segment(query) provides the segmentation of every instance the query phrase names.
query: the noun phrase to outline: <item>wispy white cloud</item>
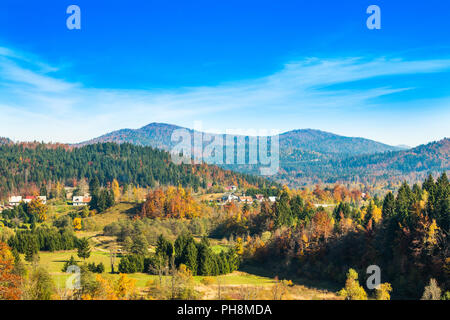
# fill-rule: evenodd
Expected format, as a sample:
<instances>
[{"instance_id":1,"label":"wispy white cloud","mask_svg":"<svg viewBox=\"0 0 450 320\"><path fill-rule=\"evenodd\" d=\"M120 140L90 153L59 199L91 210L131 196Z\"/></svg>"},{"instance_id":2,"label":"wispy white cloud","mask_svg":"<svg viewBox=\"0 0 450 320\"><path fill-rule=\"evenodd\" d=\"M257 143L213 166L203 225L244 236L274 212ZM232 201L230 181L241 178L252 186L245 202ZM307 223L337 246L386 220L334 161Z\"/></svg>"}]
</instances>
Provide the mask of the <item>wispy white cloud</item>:
<instances>
[{"instance_id":1,"label":"wispy white cloud","mask_svg":"<svg viewBox=\"0 0 450 320\"><path fill-rule=\"evenodd\" d=\"M0 136L7 136L25 140L35 139L49 141L76 142L91 138L112 130L127 127L138 127L152 121L186 124L198 119L208 123L208 119L215 119L214 125L222 121L222 129L232 128L233 124L226 125L225 121L233 121L226 114L231 114L237 120L241 117L248 117L248 122L255 121L264 124L268 124L275 113L284 114L287 120L296 115L314 114L324 117L329 110L355 108L363 109L373 106L373 99L413 89L392 86L374 87L366 89L336 89L332 86L385 76L440 72L450 70L450 60L408 61L382 58L368 61L360 58L336 59L326 59L310 58L287 64L278 72L259 79L233 82L211 87L184 88L171 90L128 90L85 87L81 84L69 81L57 76L68 72L42 62L34 56L17 52L0 46L0 114L3 124L0 128ZM252 118L249 114L257 115Z\"/></svg>"}]
</instances>

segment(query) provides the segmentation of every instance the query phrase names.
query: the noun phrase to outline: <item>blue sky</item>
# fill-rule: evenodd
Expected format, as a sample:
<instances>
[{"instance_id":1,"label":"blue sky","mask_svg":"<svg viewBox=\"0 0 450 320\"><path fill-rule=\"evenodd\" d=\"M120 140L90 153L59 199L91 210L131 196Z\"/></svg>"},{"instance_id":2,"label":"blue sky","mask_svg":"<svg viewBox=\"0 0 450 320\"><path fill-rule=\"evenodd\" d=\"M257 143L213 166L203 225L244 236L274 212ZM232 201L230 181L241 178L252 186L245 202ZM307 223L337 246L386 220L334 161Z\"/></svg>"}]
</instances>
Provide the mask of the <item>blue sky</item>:
<instances>
[{"instance_id":1,"label":"blue sky","mask_svg":"<svg viewBox=\"0 0 450 320\"><path fill-rule=\"evenodd\" d=\"M389 0L353 1L172 1L42 0L38 1L2 0L0 8L0 134L17 140L37 140L67 142L78 142L121 128L137 128L152 122L165 122L190 127L200 120L204 131L223 132L230 129L259 129L284 131L302 128L313 128L350 136L361 136L394 145L405 144L413 146L449 136L450 110L450 2L440 0L416 1ZM66 7L76 3L81 9L81 30L68 30L66 26ZM366 8L374 3L381 8L381 30L369 30L366 26Z\"/></svg>"}]
</instances>

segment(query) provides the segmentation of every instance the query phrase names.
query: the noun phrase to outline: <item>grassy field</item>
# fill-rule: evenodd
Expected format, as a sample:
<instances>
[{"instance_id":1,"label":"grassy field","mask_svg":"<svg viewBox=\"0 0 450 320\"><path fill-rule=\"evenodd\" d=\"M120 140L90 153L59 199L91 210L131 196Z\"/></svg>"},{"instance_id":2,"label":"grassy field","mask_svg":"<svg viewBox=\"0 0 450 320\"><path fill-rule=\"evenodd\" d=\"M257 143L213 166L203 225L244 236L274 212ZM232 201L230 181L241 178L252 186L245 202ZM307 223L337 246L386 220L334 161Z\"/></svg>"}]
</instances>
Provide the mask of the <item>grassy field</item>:
<instances>
[{"instance_id":1,"label":"grassy field","mask_svg":"<svg viewBox=\"0 0 450 320\"><path fill-rule=\"evenodd\" d=\"M271 289L276 282L273 278L262 276L240 271L236 271L230 274L207 278L213 282L209 284L204 283L205 276L195 276L194 281L196 289L200 292L203 299L216 299L219 283L226 298L239 298L245 292L258 292L260 297L271 299ZM78 258L75 249L70 251L54 252L40 252L40 265L44 266L49 271L55 282L57 288L65 288L66 282L71 275L63 272L62 271L64 264L72 255L81 265L84 261ZM300 299L304 300L317 299L339 299L334 293L327 290L313 288L298 284L294 284L289 290L288 299ZM90 258L85 261L91 263L93 262L97 264L101 262L105 265L106 272L101 275L106 279L117 280L120 274L111 274L110 258L107 252L98 251L94 249ZM141 293L151 283L155 283L159 280L158 276L141 273L129 274L128 277L136 280L136 286ZM120 258L116 258L115 266L117 267Z\"/></svg>"},{"instance_id":2,"label":"grassy field","mask_svg":"<svg viewBox=\"0 0 450 320\"><path fill-rule=\"evenodd\" d=\"M102 213L83 219L83 223L87 226L89 230L94 231L102 231L105 226L117 221L127 219L136 213L140 206L135 203L124 202L120 202Z\"/></svg>"}]
</instances>

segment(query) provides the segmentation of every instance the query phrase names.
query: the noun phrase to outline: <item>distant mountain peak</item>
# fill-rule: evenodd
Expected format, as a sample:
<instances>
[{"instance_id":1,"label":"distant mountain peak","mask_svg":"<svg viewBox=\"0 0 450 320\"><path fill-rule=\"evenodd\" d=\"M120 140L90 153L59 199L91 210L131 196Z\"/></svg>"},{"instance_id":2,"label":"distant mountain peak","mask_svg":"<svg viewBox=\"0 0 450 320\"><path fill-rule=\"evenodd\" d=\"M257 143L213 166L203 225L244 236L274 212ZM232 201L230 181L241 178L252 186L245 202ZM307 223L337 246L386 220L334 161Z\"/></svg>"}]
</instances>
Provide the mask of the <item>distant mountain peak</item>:
<instances>
[{"instance_id":1,"label":"distant mountain peak","mask_svg":"<svg viewBox=\"0 0 450 320\"><path fill-rule=\"evenodd\" d=\"M179 126L165 123L153 122L144 126L136 130L141 130L158 129L162 128L167 129L177 129L184 128Z\"/></svg>"}]
</instances>

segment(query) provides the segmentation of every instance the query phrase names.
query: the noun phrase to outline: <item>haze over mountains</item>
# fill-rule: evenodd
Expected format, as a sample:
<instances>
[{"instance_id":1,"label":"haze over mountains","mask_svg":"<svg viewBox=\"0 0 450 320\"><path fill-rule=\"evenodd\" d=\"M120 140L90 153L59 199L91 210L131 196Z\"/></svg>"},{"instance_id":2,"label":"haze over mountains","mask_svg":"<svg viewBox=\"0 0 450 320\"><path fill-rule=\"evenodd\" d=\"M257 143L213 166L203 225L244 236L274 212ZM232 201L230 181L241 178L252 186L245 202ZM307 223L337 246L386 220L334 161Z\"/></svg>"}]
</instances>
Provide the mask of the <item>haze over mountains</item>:
<instances>
[{"instance_id":1,"label":"haze over mountains","mask_svg":"<svg viewBox=\"0 0 450 320\"><path fill-rule=\"evenodd\" d=\"M410 149L406 149L402 146L392 146L364 138L346 137L323 131L310 129L301 129L283 133L279 135L280 157L280 170L274 179L293 185L318 182L355 181L371 179L385 179L395 177L411 180L420 179L429 172L439 172L448 170L450 166L450 140L446 138L440 141ZM139 129L124 129L112 132L91 140L83 142L76 146L80 146L103 142L128 143L153 147L169 151L179 142L172 142L171 137L174 130L179 129L185 129L192 134L193 130L169 124L157 123L152 123ZM257 174L258 170L253 165L223 165L228 169ZM212 136L227 136L221 134Z\"/></svg>"}]
</instances>

